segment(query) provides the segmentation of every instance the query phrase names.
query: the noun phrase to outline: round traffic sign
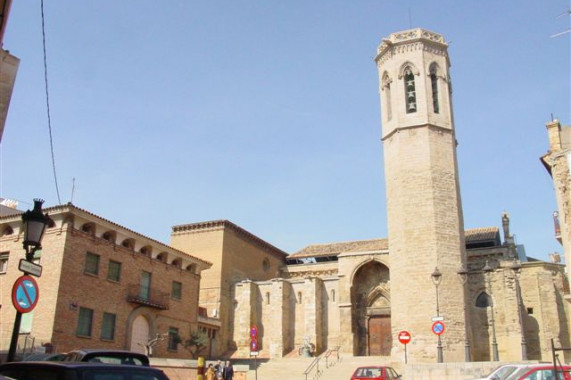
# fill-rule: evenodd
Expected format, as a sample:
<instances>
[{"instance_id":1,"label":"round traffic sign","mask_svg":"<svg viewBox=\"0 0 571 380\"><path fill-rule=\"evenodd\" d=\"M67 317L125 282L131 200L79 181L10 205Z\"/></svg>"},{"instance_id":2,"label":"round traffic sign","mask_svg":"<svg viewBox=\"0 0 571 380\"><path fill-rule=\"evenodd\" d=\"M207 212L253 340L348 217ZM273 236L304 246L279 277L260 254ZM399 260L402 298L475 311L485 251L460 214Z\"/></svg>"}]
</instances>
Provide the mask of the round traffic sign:
<instances>
[{"instance_id":1,"label":"round traffic sign","mask_svg":"<svg viewBox=\"0 0 571 380\"><path fill-rule=\"evenodd\" d=\"M403 330L398 333L398 339L400 343L405 345L409 343L411 340L411 334L407 331Z\"/></svg>"},{"instance_id":2,"label":"round traffic sign","mask_svg":"<svg viewBox=\"0 0 571 380\"><path fill-rule=\"evenodd\" d=\"M252 325L250 331L250 335L252 339L256 339L257 337L257 332L258 334L257 327L256 325Z\"/></svg>"},{"instance_id":3,"label":"round traffic sign","mask_svg":"<svg viewBox=\"0 0 571 380\"><path fill-rule=\"evenodd\" d=\"M18 278L15 282L13 286L12 293L12 301L14 306L19 312L23 313L27 313L32 311L35 307L38 301L39 297L39 288L35 280L30 276L25 275Z\"/></svg>"},{"instance_id":4,"label":"round traffic sign","mask_svg":"<svg viewBox=\"0 0 571 380\"><path fill-rule=\"evenodd\" d=\"M440 335L444 333L445 329L445 327L444 322L440 321L437 321L433 323L432 328L432 332L437 335Z\"/></svg>"}]
</instances>

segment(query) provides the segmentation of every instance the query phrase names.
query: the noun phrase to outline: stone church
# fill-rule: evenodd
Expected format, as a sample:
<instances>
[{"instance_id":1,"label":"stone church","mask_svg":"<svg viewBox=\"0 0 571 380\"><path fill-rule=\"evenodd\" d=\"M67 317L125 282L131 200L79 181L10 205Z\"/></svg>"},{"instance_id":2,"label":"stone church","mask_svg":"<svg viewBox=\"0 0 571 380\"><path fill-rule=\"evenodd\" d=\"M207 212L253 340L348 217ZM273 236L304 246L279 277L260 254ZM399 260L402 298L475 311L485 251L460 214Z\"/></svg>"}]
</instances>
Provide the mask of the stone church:
<instances>
[{"instance_id":1,"label":"stone church","mask_svg":"<svg viewBox=\"0 0 571 380\"><path fill-rule=\"evenodd\" d=\"M498 216L499 227L487 227L465 230L459 184L455 129L451 95L450 61L444 36L422 29L414 29L392 34L381 41L375 60L378 66L387 200L388 238L312 245L290 255L229 221L224 220L175 226L171 235L171 246L213 263L212 268L202 274L199 303L206 312L198 322L216 330L210 350L212 355L246 357L250 354L250 326L257 326L260 356L273 358L296 355L306 342L316 355L338 346L343 354L365 356L386 356L402 362L405 348L397 338L400 331L407 331L412 338L406 349L409 362L516 360L551 360L551 345L570 348L567 295L569 291L564 265L527 258L522 246L515 245L507 212Z\"/></svg>"}]
</instances>

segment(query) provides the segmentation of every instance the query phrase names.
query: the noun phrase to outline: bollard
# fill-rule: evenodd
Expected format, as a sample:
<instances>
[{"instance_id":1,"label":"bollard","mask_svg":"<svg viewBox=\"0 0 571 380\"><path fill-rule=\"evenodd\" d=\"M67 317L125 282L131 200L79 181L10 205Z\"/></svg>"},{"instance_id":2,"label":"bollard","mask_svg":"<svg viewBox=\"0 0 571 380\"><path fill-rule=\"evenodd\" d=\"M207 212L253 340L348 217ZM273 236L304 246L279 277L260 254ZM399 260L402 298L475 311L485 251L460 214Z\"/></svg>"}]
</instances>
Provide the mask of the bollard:
<instances>
[{"instance_id":1,"label":"bollard","mask_svg":"<svg viewBox=\"0 0 571 380\"><path fill-rule=\"evenodd\" d=\"M197 380L204 380L205 364L205 358L203 357L198 357L197 364Z\"/></svg>"}]
</instances>

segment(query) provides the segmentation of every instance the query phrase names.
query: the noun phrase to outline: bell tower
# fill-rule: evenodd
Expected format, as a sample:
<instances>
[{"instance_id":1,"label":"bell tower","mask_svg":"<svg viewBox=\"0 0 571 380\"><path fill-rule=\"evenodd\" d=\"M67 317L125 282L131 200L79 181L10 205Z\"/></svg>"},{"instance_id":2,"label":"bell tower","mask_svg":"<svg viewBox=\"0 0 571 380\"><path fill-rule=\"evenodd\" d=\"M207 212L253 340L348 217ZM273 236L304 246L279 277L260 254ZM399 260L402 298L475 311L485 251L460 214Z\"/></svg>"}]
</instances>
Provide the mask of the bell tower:
<instances>
[{"instance_id":1,"label":"bell tower","mask_svg":"<svg viewBox=\"0 0 571 380\"><path fill-rule=\"evenodd\" d=\"M402 358L402 345L395 340L399 331L408 330L413 337L407 347L409 362L437 362L439 353L444 362L464 361L466 336L465 293L457 272L466 259L463 219L459 187L455 134L453 122L449 68L448 46L441 35L422 29L412 29L392 34L379 45L375 60L379 71L382 118L382 137L386 183L391 291L391 314L393 342L392 355ZM433 320L441 319L446 329L439 339L432 331Z\"/></svg>"}]
</instances>

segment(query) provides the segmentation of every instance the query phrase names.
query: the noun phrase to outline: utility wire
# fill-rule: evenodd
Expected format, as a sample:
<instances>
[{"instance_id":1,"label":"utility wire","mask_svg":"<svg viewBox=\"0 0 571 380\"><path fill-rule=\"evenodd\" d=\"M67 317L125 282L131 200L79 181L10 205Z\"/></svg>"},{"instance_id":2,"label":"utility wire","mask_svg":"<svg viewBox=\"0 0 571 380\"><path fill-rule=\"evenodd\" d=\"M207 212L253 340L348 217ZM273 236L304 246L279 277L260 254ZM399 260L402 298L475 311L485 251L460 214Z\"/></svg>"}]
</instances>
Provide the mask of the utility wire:
<instances>
[{"instance_id":1,"label":"utility wire","mask_svg":"<svg viewBox=\"0 0 571 380\"><path fill-rule=\"evenodd\" d=\"M49 97L48 84L47 60L46 45L45 23L44 8L44 2L45 1L41 0L41 10L42 28L43 50L44 69L45 89L46 98L47 114L48 124L50 143L52 163L54 179L58 201L58 204L61 204L58 183L57 179L55 159L53 142L51 122Z\"/></svg>"}]
</instances>

